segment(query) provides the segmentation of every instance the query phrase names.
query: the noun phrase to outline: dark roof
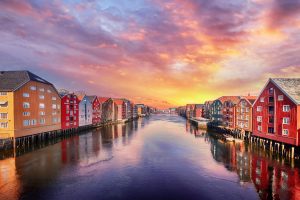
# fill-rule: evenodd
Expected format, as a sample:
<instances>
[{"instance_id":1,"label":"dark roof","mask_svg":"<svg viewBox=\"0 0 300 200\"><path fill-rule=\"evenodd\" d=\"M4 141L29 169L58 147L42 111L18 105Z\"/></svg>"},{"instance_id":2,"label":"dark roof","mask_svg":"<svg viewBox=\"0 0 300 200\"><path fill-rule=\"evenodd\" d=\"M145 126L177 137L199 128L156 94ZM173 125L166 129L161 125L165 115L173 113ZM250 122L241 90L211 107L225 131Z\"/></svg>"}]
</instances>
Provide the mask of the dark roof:
<instances>
[{"instance_id":1,"label":"dark roof","mask_svg":"<svg viewBox=\"0 0 300 200\"><path fill-rule=\"evenodd\" d=\"M300 78L271 78L271 82L272 80L275 84L276 85L292 99L296 104L300 104Z\"/></svg>"},{"instance_id":2,"label":"dark roof","mask_svg":"<svg viewBox=\"0 0 300 200\"><path fill-rule=\"evenodd\" d=\"M90 96L86 96L87 100L88 99L92 104L93 102L97 97L96 95L92 95Z\"/></svg>"},{"instance_id":3,"label":"dark roof","mask_svg":"<svg viewBox=\"0 0 300 200\"><path fill-rule=\"evenodd\" d=\"M50 85L53 85L44 79L28 71L0 71L0 91L14 91L16 90L25 84L30 81L34 81Z\"/></svg>"}]
</instances>

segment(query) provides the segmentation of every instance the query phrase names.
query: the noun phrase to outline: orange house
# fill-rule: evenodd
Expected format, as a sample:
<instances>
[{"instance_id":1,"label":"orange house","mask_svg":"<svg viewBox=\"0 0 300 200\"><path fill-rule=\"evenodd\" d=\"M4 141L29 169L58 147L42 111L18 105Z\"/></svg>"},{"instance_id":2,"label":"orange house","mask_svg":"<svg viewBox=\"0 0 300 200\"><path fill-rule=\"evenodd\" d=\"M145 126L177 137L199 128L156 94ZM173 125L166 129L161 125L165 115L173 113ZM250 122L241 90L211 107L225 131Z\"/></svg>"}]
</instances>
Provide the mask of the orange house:
<instances>
[{"instance_id":1,"label":"orange house","mask_svg":"<svg viewBox=\"0 0 300 200\"><path fill-rule=\"evenodd\" d=\"M2 71L0 74L0 138L16 138L39 134L39 133L48 132L61 129L61 99L54 85L42 78L28 71Z\"/></svg>"}]
</instances>

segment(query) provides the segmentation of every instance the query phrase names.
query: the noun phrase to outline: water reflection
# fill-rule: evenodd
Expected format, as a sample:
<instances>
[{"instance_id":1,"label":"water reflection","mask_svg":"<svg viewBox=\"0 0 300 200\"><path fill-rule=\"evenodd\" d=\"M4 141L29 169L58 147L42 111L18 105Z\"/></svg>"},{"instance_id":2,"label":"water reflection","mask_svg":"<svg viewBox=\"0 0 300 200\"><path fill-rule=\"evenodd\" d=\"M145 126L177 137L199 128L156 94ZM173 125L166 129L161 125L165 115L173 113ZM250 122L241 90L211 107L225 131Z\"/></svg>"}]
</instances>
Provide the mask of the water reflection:
<instances>
[{"instance_id":1,"label":"water reflection","mask_svg":"<svg viewBox=\"0 0 300 200\"><path fill-rule=\"evenodd\" d=\"M189 133L194 134L198 139L200 134L206 141L210 143L211 153L214 159L218 162L223 164L228 171L236 172L239 178L241 185L246 184L254 184L255 187L261 199L265 200L270 199L280 199L284 200L293 199L300 199L300 188L299 163L294 164L286 163L284 159L276 157L276 159L270 153L243 143L224 142L213 137L208 133L193 126L187 122L186 129Z\"/></svg>"},{"instance_id":2,"label":"water reflection","mask_svg":"<svg viewBox=\"0 0 300 200\"><path fill-rule=\"evenodd\" d=\"M113 157L113 153L119 145L124 146L129 145L136 132L147 124L146 119L141 119L125 124L107 126L67 138L61 140L59 139L33 147L21 149L17 153L11 152L1 152L0 169L0 199L17 199L21 197L24 199L42 199L46 194L50 192L52 186L60 183L60 178L71 172L80 174L81 167L89 167L102 162L110 161ZM46 192L44 188L50 188Z\"/></svg>"}]
</instances>

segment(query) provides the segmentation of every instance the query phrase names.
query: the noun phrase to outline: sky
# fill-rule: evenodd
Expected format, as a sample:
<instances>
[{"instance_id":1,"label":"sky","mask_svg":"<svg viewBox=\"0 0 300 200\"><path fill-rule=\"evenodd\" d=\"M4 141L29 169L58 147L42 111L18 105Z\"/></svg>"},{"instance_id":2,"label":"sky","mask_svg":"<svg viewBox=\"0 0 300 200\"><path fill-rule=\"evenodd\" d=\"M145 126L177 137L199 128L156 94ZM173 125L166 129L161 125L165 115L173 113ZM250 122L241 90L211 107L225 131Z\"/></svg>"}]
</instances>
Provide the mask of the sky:
<instances>
[{"instance_id":1,"label":"sky","mask_svg":"<svg viewBox=\"0 0 300 200\"><path fill-rule=\"evenodd\" d=\"M202 103L207 100L212 100L224 95L257 95L270 77L300 77L300 0L135 0L52 0L0 0L0 70L29 70L53 83L58 89L62 88L72 91L84 91L88 94L103 96L127 98L137 103L143 103L161 108L183 105L190 103Z\"/></svg>"}]
</instances>

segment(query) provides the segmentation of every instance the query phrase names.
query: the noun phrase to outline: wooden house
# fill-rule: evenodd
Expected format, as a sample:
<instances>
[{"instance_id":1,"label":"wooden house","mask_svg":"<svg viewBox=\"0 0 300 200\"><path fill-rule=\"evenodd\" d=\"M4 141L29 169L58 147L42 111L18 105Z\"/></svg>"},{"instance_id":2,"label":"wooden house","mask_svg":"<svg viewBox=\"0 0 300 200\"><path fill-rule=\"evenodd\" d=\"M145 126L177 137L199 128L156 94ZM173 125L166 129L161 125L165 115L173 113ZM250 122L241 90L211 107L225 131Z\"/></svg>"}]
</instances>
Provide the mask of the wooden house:
<instances>
[{"instance_id":1,"label":"wooden house","mask_svg":"<svg viewBox=\"0 0 300 200\"><path fill-rule=\"evenodd\" d=\"M89 99L87 95L82 96L84 97L79 97L80 102L79 105L79 127L90 126L92 125L93 109L92 104Z\"/></svg>"},{"instance_id":2,"label":"wooden house","mask_svg":"<svg viewBox=\"0 0 300 200\"><path fill-rule=\"evenodd\" d=\"M74 129L78 128L79 124L79 102L80 102L76 95L73 93L60 93L61 99L61 126L62 130L73 129Z\"/></svg>"},{"instance_id":3,"label":"wooden house","mask_svg":"<svg viewBox=\"0 0 300 200\"><path fill-rule=\"evenodd\" d=\"M248 96L241 97L241 98L237 105L236 106L236 111L235 120L236 128L240 130L243 130L248 132L252 132L252 116L253 118L252 112L252 108L253 104L257 97L248 95Z\"/></svg>"},{"instance_id":4,"label":"wooden house","mask_svg":"<svg viewBox=\"0 0 300 200\"><path fill-rule=\"evenodd\" d=\"M92 106L92 124L95 125L99 125L101 122L101 105L97 97L98 96L92 95L94 96L87 96L87 99L91 102Z\"/></svg>"}]
</instances>

